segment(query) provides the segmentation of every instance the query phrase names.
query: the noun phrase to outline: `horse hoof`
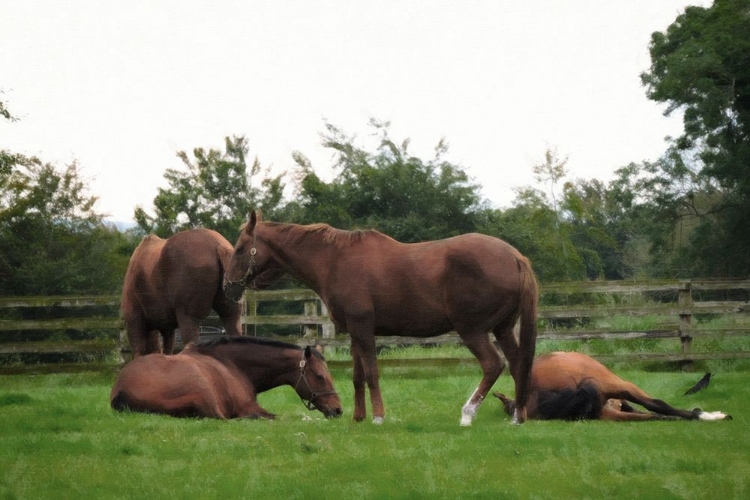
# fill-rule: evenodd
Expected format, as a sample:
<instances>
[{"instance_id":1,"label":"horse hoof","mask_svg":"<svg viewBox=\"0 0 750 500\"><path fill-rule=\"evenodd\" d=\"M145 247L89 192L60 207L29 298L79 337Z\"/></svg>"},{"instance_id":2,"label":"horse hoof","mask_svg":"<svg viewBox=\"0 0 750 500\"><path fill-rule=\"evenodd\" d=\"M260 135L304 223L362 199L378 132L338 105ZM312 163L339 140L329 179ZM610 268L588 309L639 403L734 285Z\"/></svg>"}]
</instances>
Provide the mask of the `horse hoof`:
<instances>
[{"instance_id":1,"label":"horse hoof","mask_svg":"<svg viewBox=\"0 0 750 500\"><path fill-rule=\"evenodd\" d=\"M385 417L374 417L372 421L373 424L376 425L381 425L384 423L385 419Z\"/></svg>"}]
</instances>

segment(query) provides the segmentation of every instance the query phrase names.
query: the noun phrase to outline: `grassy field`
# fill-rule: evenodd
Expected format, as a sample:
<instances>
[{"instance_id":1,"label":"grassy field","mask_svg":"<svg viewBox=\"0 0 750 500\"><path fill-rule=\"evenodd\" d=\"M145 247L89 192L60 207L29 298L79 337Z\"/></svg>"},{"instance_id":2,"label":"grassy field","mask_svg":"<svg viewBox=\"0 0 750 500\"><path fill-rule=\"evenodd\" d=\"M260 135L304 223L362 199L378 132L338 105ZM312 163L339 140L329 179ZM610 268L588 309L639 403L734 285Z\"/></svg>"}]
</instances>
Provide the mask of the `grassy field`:
<instances>
[{"instance_id":1,"label":"grassy field","mask_svg":"<svg viewBox=\"0 0 750 500\"><path fill-rule=\"evenodd\" d=\"M326 421L318 412L308 412L290 388L280 388L261 395L260 404L279 415L275 421L241 421L183 420L153 415L113 413L107 402L115 370L101 373L0 376L0 499L117 498L296 498L371 499L396 498L748 498L750 494L750 455L747 448L749 402L746 396L750 371L729 368L726 363L707 367L715 373L709 389L692 396L681 396L703 373L618 371L654 395L678 407L727 411L735 420L724 422L531 422L513 427L493 397L485 402L472 428L458 427L460 407L479 382L479 369L474 363L448 366L383 366L381 379L388 415L383 426L352 422L351 369L335 368L333 372L344 405L345 417ZM503 375L494 389L512 393L510 377Z\"/></svg>"}]
</instances>

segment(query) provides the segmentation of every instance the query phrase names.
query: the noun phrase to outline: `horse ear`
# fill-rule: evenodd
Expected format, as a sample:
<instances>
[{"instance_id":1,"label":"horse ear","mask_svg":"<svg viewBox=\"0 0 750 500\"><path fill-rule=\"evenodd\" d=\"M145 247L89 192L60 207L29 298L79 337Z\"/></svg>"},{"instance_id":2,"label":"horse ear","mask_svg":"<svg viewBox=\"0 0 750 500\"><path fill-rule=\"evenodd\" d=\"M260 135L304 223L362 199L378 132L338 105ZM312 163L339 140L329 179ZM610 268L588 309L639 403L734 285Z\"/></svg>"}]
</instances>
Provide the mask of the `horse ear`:
<instances>
[{"instance_id":1,"label":"horse ear","mask_svg":"<svg viewBox=\"0 0 750 500\"><path fill-rule=\"evenodd\" d=\"M249 220L245 227L245 231L249 236L253 231L257 223L261 220L261 216L255 210L251 210L249 216Z\"/></svg>"},{"instance_id":2,"label":"horse ear","mask_svg":"<svg viewBox=\"0 0 750 500\"><path fill-rule=\"evenodd\" d=\"M312 355L312 350L310 346L308 345L305 349L305 350L304 354L306 358L310 358Z\"/></svg>"}]
</instances>

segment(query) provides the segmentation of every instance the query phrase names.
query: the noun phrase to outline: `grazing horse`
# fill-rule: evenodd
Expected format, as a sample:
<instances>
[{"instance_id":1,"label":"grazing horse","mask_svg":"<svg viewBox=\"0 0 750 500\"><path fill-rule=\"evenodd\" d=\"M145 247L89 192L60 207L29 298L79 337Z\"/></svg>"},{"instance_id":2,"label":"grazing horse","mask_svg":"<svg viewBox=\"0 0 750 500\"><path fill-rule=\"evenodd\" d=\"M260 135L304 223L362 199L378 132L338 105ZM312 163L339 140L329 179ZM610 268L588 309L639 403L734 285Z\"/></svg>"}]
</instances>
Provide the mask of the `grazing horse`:
<instances>
[{"instance_id":1,"label":"grazing horse","mask_svg":"<svg viewBox=\"0 0 750 500\"><path fill-rule=\"evenodd\" d=\"M359 422L366 417L365 384L369 387L374 423L382 423L385 416L376 357L376 335L434 336L455 330L480 363L483 373L481 382L462 409L461 425L471 425L480 405L504 368L502 358L487 334L492 331L510 364L511 373L515 381L518 405L514 415L514 423L524 422L530 373L535 351L538 285L528 260L509 244L499 239L479 234L467 234L443 240L404 244L376 231L343 231L321 223L308 226L265 222L253 211L239 238L227 271L225 291L231 299L239 299L248 283L256 276L271 269L281 269L303 282L317 293L325 304L336 327L350 333L355 397L354 419ZM513 328L520 317L520 340L515 339Z\"/></svg>"},{"instance_id":2,"label":"grazing horse","mask_svg":"<svg viewBox=\"0 0 750 500\"><path fill-rule=\"evenodd\" d=\"M593 358L576 352L554 352L540 356L535 360L532 371L530 393L527 406L529 418L542 420L557 419L569 420L594 419L621 421L644 420L683 419L719 420L732 418L721 412L704 412L697 408L691 411L674 408L662 400L654 399L641 389L632 383L621 379ZM492 393L501 400L507 413L512 415L516 403L503 394L496 392ZM629 403L634 403L644 407L651 412L636 411Z\"/></svg>"},{"instance_id":3,"label":"grazing horse","mask_svg":"<svg viewBox=\"0 0 750 500\"><path fill-rule=\"evenodd\" d=\"M151 354L134 359L122 369L111 391L110 404L113 409L165 414L177 417L202 417L223 419L240 418L274 418L274 414L270 413L257 403L257 394L282 385L291 385L308 408L320 410L327 417L339 417L342 413L342 408L326 363L322 355L309 347L303 349L292 344L249 337L223 337L190 344L178 355Z\"/></svg>"},{"instance_id":4,"label":"grazing horse","mask_svg":"<svg viewBox=\"0 0 750 500\"><path fill-rule=\"evenodd\" d=\"M231 257L233 249L230 243L217 232L206 229L194 229L178 233L165 240L153 235L145 237L132 255L124 280L121 309L132 351L134 357L159 352L159 332L163 337L163 353L169 354L173 353L175 329L179 326L184 345L199 337L199 322L208 316L212 308L217 312L223 323L226 333L230 335L241 335L240 306L226 297L222 290L225 267Z\"/></svg>"}]
</instances>

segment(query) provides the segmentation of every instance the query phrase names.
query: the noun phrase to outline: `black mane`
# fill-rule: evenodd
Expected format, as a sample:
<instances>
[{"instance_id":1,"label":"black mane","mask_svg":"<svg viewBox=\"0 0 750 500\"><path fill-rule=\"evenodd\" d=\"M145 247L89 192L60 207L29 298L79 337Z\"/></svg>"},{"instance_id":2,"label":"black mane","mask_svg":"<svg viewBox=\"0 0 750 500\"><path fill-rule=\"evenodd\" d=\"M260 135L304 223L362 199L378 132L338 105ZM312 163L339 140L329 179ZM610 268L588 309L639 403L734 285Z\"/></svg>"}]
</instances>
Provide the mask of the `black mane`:
<instances>
[{"instance_id":1,"label":"black mane","mask_svg":"<svg viewBox=\"0 0 750 500\"><path fill-rule=\"evenodd\" d=\"M259 337L239 336L224 336L195 341L193 345L198 348L209 348L221 345L238 344L253 344L285 349L304 350L300 346L290 343L277 340ZM322 359L324 358L316 349L311 350Z\"/></svg>"}]
</instances>

